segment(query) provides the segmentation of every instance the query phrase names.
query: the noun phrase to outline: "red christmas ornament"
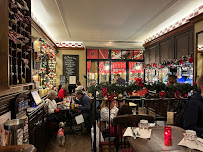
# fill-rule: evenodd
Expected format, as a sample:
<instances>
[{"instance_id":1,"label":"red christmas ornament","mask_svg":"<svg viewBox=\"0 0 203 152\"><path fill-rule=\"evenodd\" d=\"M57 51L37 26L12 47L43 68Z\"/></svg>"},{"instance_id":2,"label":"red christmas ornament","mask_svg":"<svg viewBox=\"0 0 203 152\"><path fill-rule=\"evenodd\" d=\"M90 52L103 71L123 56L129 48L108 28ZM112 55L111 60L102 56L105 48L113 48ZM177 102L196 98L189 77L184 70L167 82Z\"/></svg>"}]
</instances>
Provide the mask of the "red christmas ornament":
<instances>
[{"instance_id":1,"label":"red christmas ornament","mask_svg":"<svg viewBox=\"0 0 203 152\"><path fill-rule=\"evenodd\" d=\"M187 60L191 63L193 63L194 59L195 58L191 57Z\"/></svg>"},{"instance_id":2,"label":"red christmas ornament","mask_svg":"<svg viewBox=\"0 0 203 152\"><path fill-rule=\"evenodd\" d=\"M102 88L102 95L105 96L107 92L107 87L103 87L105 88Z\"/></svg>"},{"instance_id":3,"label":"red christmas ornament","mask_svg":"<svg viewBox=\"0 0 203 152\"><path fill-rule=\"evenodd\" d=\"M157 68L157 63L155 63L154 62L153 67Z\"/></svg>"},{"instance_id":4,"label":"red christmas ornament","mask_svg":"<svg viewBox=\"0 0 203 152\"><path fill-rule=\"evenodd\" d=\"M166 95L164 91L160 91L162 92L159 92L159 96L161 97L165 97Z\"/></svg>"},{"instance_id":5,"label":"red christmas ornament","mask_svg":"<svg viewBox=\"0 0 203 152\"><path fill-rule=\"evenodd\" d=\"M183 62L184 64L184 60L182 59L179 60L180 64L181 66Z\"/></svg>"},{"instance_id":6,"label":"red christmas ornament","mask_svg":"<svg viewBox=\"0 0 203 152\"><path fill-rule=\"evenodd\" d=\"M189 97L189 95L187 94L185 94L185 97Z\"/></svg>"}]
</instances>

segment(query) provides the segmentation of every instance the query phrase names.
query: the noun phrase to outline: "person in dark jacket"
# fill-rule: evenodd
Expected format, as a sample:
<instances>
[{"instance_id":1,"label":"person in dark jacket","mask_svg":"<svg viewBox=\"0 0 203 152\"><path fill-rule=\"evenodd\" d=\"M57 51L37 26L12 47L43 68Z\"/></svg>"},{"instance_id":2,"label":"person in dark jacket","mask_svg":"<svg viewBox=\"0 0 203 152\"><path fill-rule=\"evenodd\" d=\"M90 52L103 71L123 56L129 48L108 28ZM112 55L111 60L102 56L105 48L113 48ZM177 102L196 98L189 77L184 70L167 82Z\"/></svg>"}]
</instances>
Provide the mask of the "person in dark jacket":
<instances>
[{"instance_id":1,"label":"person in dark jacket","mask_svg":"<svg viewBox=\"0 0 203 152\"><path fill-rule=\"evenodd\" d=\"M200 91L192 95L189 100L186 104L185 109L184 107L183 121L183 125L184 129L187 129L196 131L197 135L201 137L203 137L203 75L197 79L197 85L200 90Z\"/></svg>"},{"instance_id":2,"label":"person in dark jacket","mask_svg":"<svg viewBox=\"0 0 203 152\"><path fill-rule=\"evenodd\" d=\"M92 102L86 94L84 94L82 90L76 90L76 100L75 100L77 104L76 105L77 108L81 109L81 112L84 118L86 128L89 133L91 127L90 122L90 116L91 104Z\"/></svg>"},{"instance_id":3,"label":"person in dark jacket","mask_svg":"<svg viewBox=\"0 0 203 152\"><path fill-rule=\"evenodd\" d=\"M117 74L117 76L116 83L122 86L125 86L125 80L119 76L121 75L119 74Z\"/></svg>"}]
</instances>

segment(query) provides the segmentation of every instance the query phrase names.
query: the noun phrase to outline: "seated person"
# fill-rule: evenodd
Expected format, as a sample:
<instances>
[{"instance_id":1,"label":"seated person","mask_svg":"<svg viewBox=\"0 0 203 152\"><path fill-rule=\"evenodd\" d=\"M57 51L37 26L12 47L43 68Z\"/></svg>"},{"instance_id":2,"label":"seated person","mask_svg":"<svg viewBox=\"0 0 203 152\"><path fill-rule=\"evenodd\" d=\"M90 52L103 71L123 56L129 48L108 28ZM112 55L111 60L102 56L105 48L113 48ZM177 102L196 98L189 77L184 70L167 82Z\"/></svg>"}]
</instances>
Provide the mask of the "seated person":
<instances>
[{"instance_id":1,"label":"seated person","mask_svg":"<svg viewBox=\"0 0 203 152\"><path fill-rule=\"evenodd\" d=\"M184 109L183 118L183 125L184 129L187 129L196 131L197 135L201 137L203 137L203 75L197 79L197 85L199 89L199 92L196 93L191 96L189 100L186 104Z\"/></svg>"},{"instance_id":2,"label":"seated person","mask_svg":"<svg viewBox=\"0 0 203 152\"><path fill-rule=\"evenodd\" d=\"M102 101L100 115L101 113L101 121L104 121L109 123L109 106L108 101ZM112 123L113 118L117 116L118 109L115 105L116 101L115 100L111 100L113 101L110 101L110 120Z\"/></svg>"},{"instance_id":3,"label":"seated person","mask_svg":"<svg viewBox=\"0 0 203 152\"><path fill-rule=\"evenodd\" d=\"M62 100L63 100L64 96L67 96L65 95L69 92L68 87L68 85L67 84L63 84L61 88L58 93L58 98Z\"/></svg>"},{"instance_id":4,"label":"seated person","mask_svg":"<svg viewBox=\"0 0 203 152\"><path fill-rule=\"evenodd\" d=\"M178 83L177 80L177 76L173 75L169 75L168 77L168 81L167 85L171 85L169 84L176 85Z\"/></svg>"},{"instance_id":5,"label":"seated person","mask_svg":"<svg viewBox=\"0 0 203 152\"><path fill-rule=\"evenodd\" d=\"M57 97L57 92L53 90L49 91L47 99L45 101L48 107L48 119L49 121L53 121L58 123L62 121L63 121L63 117L61 113L60 113L58 108L57 107L57 102L56 104L55 100ZM60 104L59 102L58 104Z\"/></svg>"},{"instance_id":6,"label":"seated person","mask_svg":"<svg viewBox=\"0 0 203 152\"><path fill-rule=\"evenodd\" d=\"M80 90L76 90L76 98L75 103L76 101L76 107L80 109L85 121L86 128L89 129L90 129L91 125L90 127L90 114L91 104L92 102L86 94L85 94Z\"/></svg>"},{"instance_id":7,"label":"seated person","mask_svg":"<svg viewBox=\"0 0 203 152\"><path fill-rule=\"evenodd\" d=\"M122 104L119 110L117 115L119 116L122 115L129 114L133 114L132 109L128 104Z\"/></svg>"}]
</instances>

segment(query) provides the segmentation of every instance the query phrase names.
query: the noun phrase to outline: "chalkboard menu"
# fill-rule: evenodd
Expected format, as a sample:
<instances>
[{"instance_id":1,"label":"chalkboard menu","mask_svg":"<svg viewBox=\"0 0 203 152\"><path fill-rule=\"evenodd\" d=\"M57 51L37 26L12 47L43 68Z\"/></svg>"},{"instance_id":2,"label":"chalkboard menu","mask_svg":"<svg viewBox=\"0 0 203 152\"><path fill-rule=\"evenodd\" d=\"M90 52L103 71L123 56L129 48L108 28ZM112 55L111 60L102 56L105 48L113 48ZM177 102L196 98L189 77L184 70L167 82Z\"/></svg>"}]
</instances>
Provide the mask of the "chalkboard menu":
<instances>
[{"instance_id":1,"label":"chalkboard menu","mask_svg":"<svg viewBox=\"0 0 203 152\"><path fill-rule=\"evenodd\" d=\"M63 74L66 78L67 82L69 82L68 79L69 81L69 76L76 76L76 79L79 80L79 56L77 55L63 55Z\"/></svg>"}]
</instances>

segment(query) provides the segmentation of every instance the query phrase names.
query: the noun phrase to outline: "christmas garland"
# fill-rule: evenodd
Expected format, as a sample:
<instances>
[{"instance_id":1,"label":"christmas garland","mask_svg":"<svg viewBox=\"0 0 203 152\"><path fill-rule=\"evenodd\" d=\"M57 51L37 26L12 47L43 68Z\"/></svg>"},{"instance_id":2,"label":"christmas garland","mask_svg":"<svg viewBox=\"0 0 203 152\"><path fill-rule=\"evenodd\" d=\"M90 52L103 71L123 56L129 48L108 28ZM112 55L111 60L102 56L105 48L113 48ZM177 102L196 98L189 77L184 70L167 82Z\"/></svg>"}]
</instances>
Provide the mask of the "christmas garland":
<instances>
[{"instance_id":1,"label":"christmas garland","mask_svg":"<svg viewBox=\"0 0 203 152\"><path fill-rule=\"evenodd\" d=\"M190 55L191 56L183 56L182 58L178 59L168 59L168 60L161 63L157 63L147 64L144 65L144 68L149 68L147 69L156 68L161 68L159 69L164 68L170 66L177 66L187 63L193 63L194 61L194 57Z\"/></svg>"},{"instance_id":2,"label":"christmas garland","mask_svg":"<svg viewBox=\"0 0 203 152\"><path fill-rule=\"evenodd\" d=\"M137 81L127 86L120 86L117 84L111 84L105 83L90 85L92 86L87 87L88 92L93 94L97 92L96 91L100 92L101 91L103 92L103 96L105 96L107 94L112 94L112 93L116 95L120 94L124 94L124 92L129 93L131 96L132 92L140 91L147 88L148 92L155 92L160 97L162 97L173 98L177 96L182 97L188 97L188 92L193 91L191 90L198 91L197 86L196 84L192 86L189 84L182 84L178 83L175 85L165 85L165 84L161 82L159 83L155 83L151 85L146 85Z\"/></svg>"}]
</instances>

